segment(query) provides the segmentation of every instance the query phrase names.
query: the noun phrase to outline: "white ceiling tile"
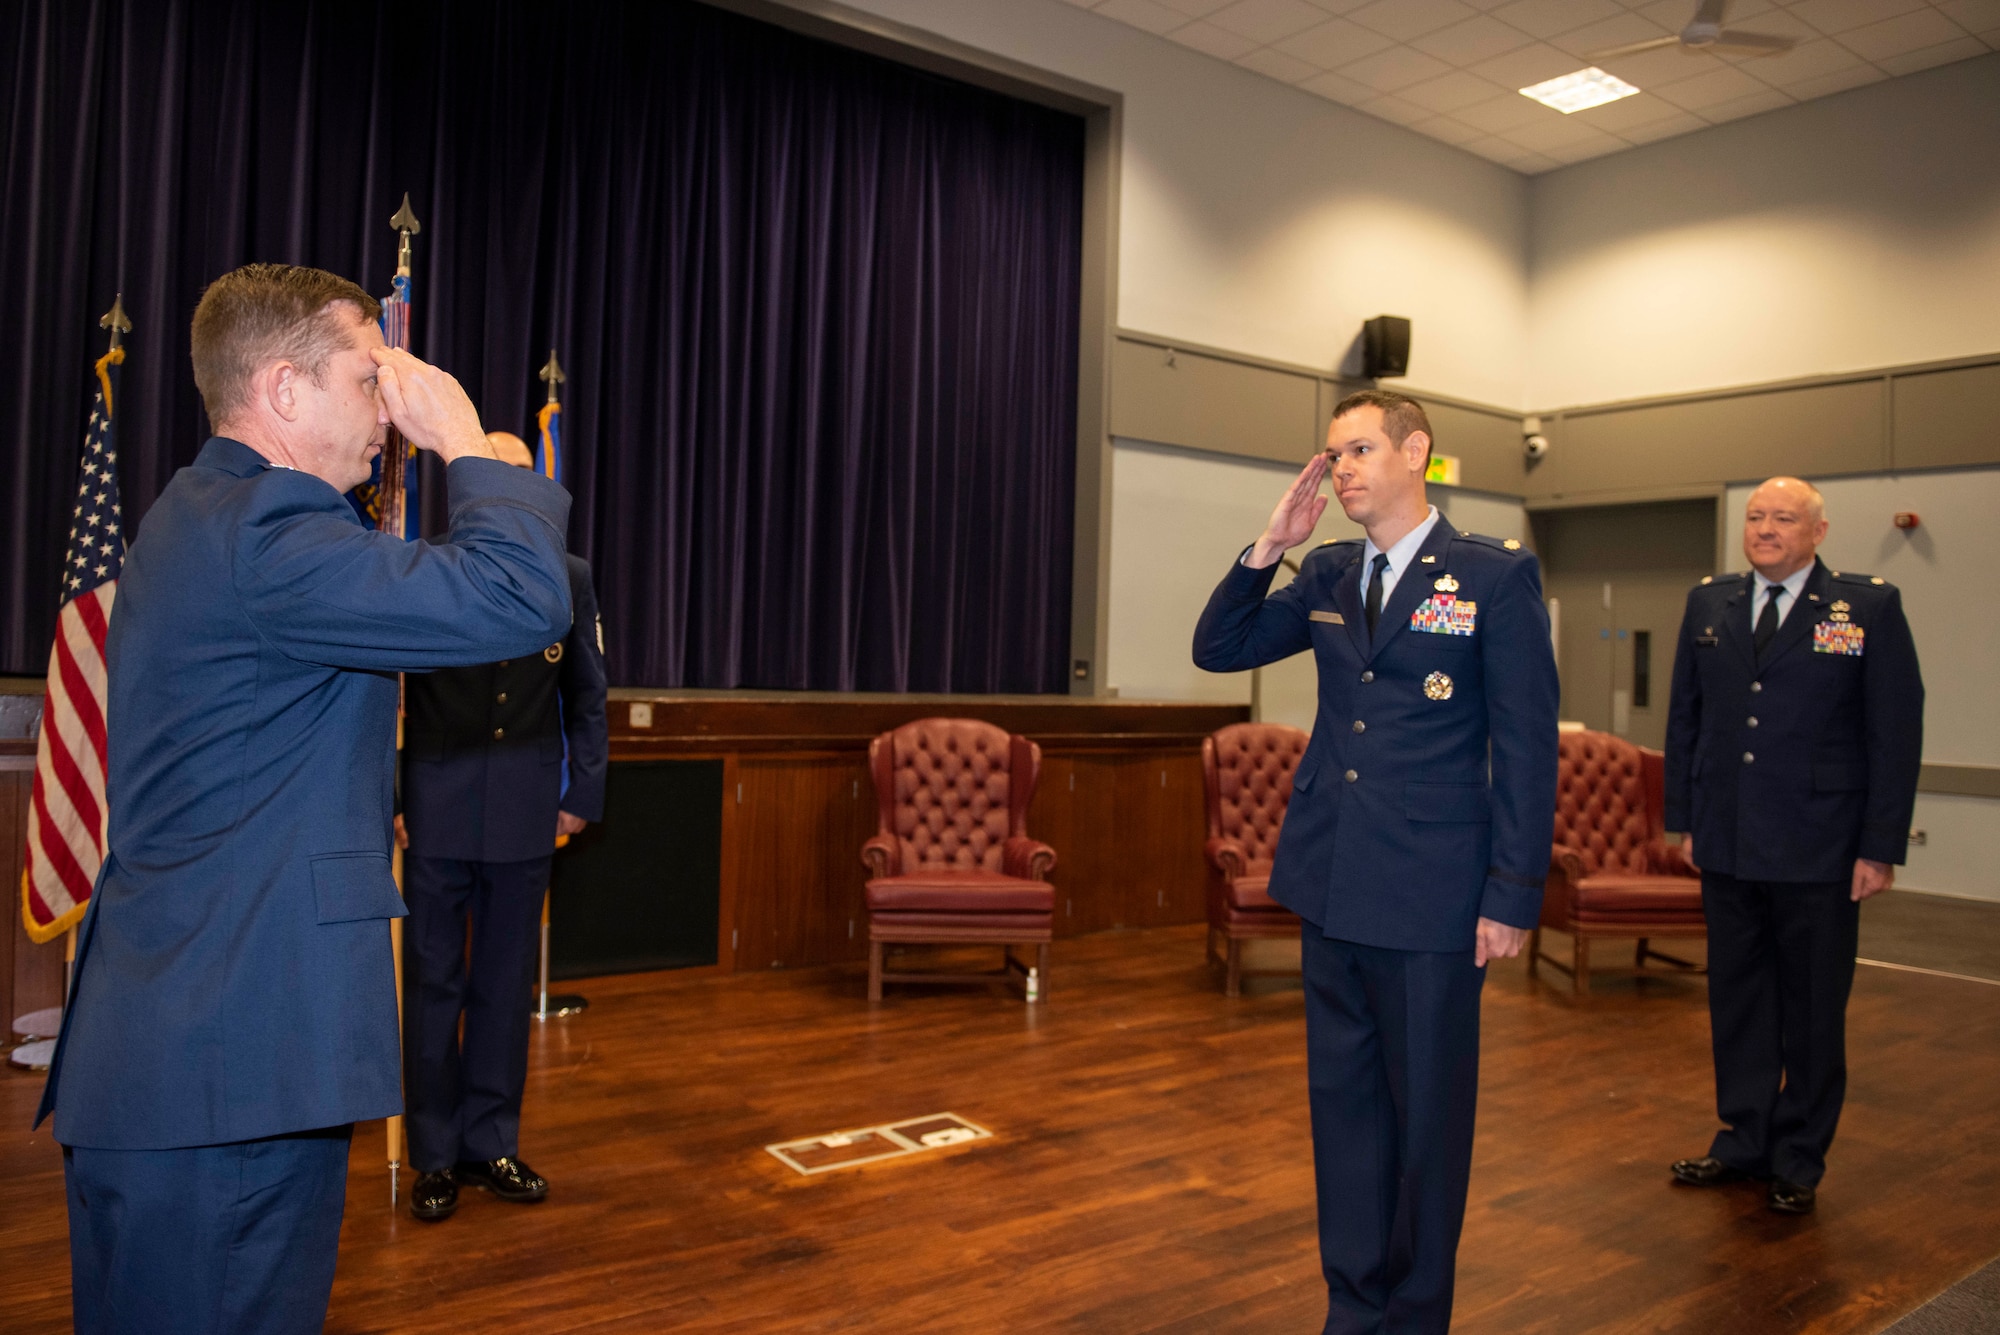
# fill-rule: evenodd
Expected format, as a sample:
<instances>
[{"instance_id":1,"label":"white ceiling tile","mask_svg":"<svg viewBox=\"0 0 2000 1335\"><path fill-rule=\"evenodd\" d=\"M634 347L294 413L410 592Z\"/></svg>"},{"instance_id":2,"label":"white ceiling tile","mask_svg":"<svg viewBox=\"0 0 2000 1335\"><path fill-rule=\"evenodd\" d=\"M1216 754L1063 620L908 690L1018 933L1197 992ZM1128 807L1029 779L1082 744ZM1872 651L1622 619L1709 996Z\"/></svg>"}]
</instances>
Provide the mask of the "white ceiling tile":
<instances>
[{"instance_id":1,"label":"white ceiling tile","mask_svg":"<svg viewBox=\"0 0 2000 1335\"><path fill-rule=\"evenodd\" d=\"M1446 143L1460 146L1488 136L1486 131L1470 127L1450 116L1438 116L1410 127L1427 136Z\"/></svg>"},{"instance_id":2,"label":"white ceiling tile","mask_svg":"<svg viewBox=\"0 0 2000 1335\"><path fill-rule=\"evenodd\" d=\"M1643 89L1655 88L1707 73L1723 64L1712 55L1676 46L1658 49L1634 56L1598 62L1602 68Z\"/></svg>"},{"instance_id":3,"label":"white ceiling tile","mask_svg":"<svg viewBox=\"0 0 2000 1335\"><path fill-rule=\"evenodd\" d=\"M1621 134L1627 128L1683 114L1679 108L1649 93L1641 93L1574 113L1568 119L1588 124L1615 134Z\"/></svg>"},{"instance_id":4,"label":"white ceiling tile","mask_svg":"<svg viewBox=\"0 0 2000 1335\"><path fill-rule=\"evenodd\" d=\"M1497 134L1528 124L1537 123L1562 114L1515 93L1454 111L1453 116L1469 125Z\"/></svg>"},{"instance_id":5,"label":"white ceiling tile","mask_svg":"<svg viewBox=\"0 0 2000 1335\"><path fill-rule=\"evenodd\" d=\"M1095 12L1153 34L1163 34L1189 23L1188 16L1155 0L1103 0Z\"/></svg>"},{"instance_id":6,"label":"white ceiling tile","mask_svg":"<svg viewBox=\"0 0 2000 1335\"><path fill-rule=\"evenodd\" d=\"M1563 117L1557 120L1526 125L1507 131L1504 137L1522 147L1539 152L1547 152L1562 146L1579 143L1599 143L1615 137L1593 126L1577 122L1573 117Z\"/></svg>"},{"instance_id":7,"label":"white ceiling tile","mask_svg":"<svg viewBox=\"0 0 2000 1335\"><path fill-rule=\"evenodd\" d=\"M1269 44L1324 21L1328 14L1303 0L1238 0L1208 16L1207 21L1226 30L1252 39L1260 44Z\"/></svg>"},{"instance_id":8,"label":"white ceiling tile","mask_svg":"<svg viewBox=\"0 0 2000 1335\"><path fill-rule=\"evenodd\" d=\"M1385 95L1359 105L1358 109L1366 113L1394 123L1412 127L1432 117L1433 112L1392 95Z\"/></svg>"},{"instance_id":9,"label":"white ceiling tile","mask_svg":"<svg viewBox=\"0 0 2000 1335\"><path fill-rule=\"evenodd\" d=\"M1319 67L1285 54L1272 47L1263 47L1237 58L1235 64L1284 83L1297 84L1324 72Z\"/></svg>"},{"instance_id":10,"label":"white ceiling tile","mask_svg":"<svg viewBox=\"0 0 2000 1335\"><path fill-rule=\"evenodd\" d=\"M1376 1L1374 0L1310 0L1316 7L1336 16L1343 16L1354 10Z\"/></svg>"},{"instance_id":11,"label":"white ceiling tile","mask_svg":"<svg viewBox=\"0 0 2000 1335\"><path fill-rule=\"evenodd\" d=\"M1482 15L1415 39L1412 45L1455 66L1464 67L1528 45L1533 40L1521 31L1487 16Z\"/></svg>"},{"instance_id":12,"label":"white ceiling tile","mask_svg":"<svg viewBox=\"0 0 2000 1335\"><path fill-rule=\"evenodd\" d=\"M1606 135L1596 139L1562 146L1545 151L1546 155L1562 166L1569 165L1623 150L1631 146L1624 139Z\"/></svg>"},{"instance_id":13,"label":"white ceiling tile","mask_svg":"<svg viewBox=\"0 0 2000 1335\"><path fill-rule=\"evenodd\" d=\"M1066 0L1066 2L1080 8L1088 9L1099 3L1099 0Z\"/></svg>"},{"instance_id":14,"label":"white ceiling tile","mask_svg":"<svg viewBox=\"0 0 2000 1335\"><path fill-rule=\"evenodd\" d=\"M1204 21L1195 21L1168 34L1172 40L1196 50L1223 60L1232 60L1256 48L1259 44L1243 36L1220 29Z\"/></svg>"},{"instance_id":15,"label":"white ceiling tile","mask_svg":"<svg viewBox=\"0 0 2000 1335\"><path fill-rule=\"evenodd\" d=\"M1596 52L1616 47L1674 35L1656 23L1638 14L1623 13L1551 38L1550 43L1588 62L1592 60Z\"/></svg>"},{"instance_id":16,"label":"white ceiling tile","mask_svg":"<svg viewBox=\"0 0 2000 1335\"><path fill-rule=\"evenodd\" d=\"M1790 15L1804 21L1822 33L1835 35L1901 14L1927 8L1926 0L1797 0L1788 7Z\"/></svg>"},{"instance_id":17,"label":"white ceiling tile","mask_svg":"<svg viewBox=\"0 0 2000 1335\"><path fill-rule=\"evenodd\" d=\"M1449 112L1462 107L1489 100L1508 91L1463 70L1455 70L1445 75L1404 88L1398 95L1435 113Z\"/></svg>"},{"instance_id":18,"label":"white ceiling tile","mask_svg":"<svg viewBox=\"0 0 2000 1335\"><path fill-rule=\"evenodd\" d=\"M1331 70L1394 45L1390 39L1343 19L1332 19L1274 43L1275 48L1289 55L1309 62L1323 69Z\"/></svg>"},{"instance_id":19,"label":"white ceiling tile","mask_svg":"<svg viewBox=\"0 0 2000 1335\"><path fill-rule=\"evenodd\" d=\"M1839 35L1840 42L1865 58L1880 63L1892 57L1953 41L1968 34L1938 11L1926 8L1878 23L1846 31Z\"/></svg>"},{"instance_id":20,"label":"white ceiling tile","mask_svg":"<svg viewBox=\"0 0 2000 1335\"><path fill-rule=\"evenodd\" d=\"M1657 90L1657 95L1682 109L1701 113L1704 108L1769 90L1768 86L1732 66L1719 63L1716 68L1703 75L1669 84Z\"/></svg>"},{"instance_id":21,"label":"white ceiling tile","mask_svg":"<svg viewBox=\"0 0 2000 1335\"><path fill-rule=\"evenodd\" d=\"M1699 0L1625 0L1629 7L1677 33L1686 28L1695 16ZM1726 6L1724 24L1726 28L1749 27L1760 28L1782 10L1770 0L1731 0Z\"/></svg>"},{"instance_id":22,"label":"white ceiling tile","mask_svg":"<svg viewBox=\"0 0 2000 1335\"><path fill-rule=\"evenodd\" d=\"M1984 33L2000 28L2000 0L1934 0L1936 7L1948 17L1971 32Z\"/></svg>"},{"instance_id":23,"label":"white ceiling tile","mask_svg":"<svg viewBox=\"0 0 2000 1335\"><path fill-rule=\"evenodd\" d=\"M1365 83L1381 92L1393 92L1408 86L1449 72L1449 66L1411 47L1394 46L1385 50L1342 67L1338 72L1350 78Z\"/></svg>"},{"instance_id":24,"label":"white ceiling tile","mask_svg":"<svg viewBox=\"0 0 2000 1335\"><path fill-rule=\"evenodd\" d=\"M1347 13L1347 18L1399 42L1408 42L1415 38L1478 16L1477 12L1456 0L1377 0Z\"/></svg>"},{"instance_id":25,"label":"white ceiling tile","mask_svg":"<svg viewBox=\"0 0 2000 1335\"><path fill-rule=\"evenodd\" d=\"M1967 36L1934 46L1882 59L1877 64L1891 75L1904 75L1988 53L1988 45L1976 38Z\"/></svg>"},{"instance_id":26,"label":"white ceiling tile","mask_svg":"<svg viewBox=\"0 0 2000 1335\"><path fill-rule=\"evenodd\" d=\"M1619 132L1620 137L1634 144L1648 143L1703 129L1707 123L1691 113L1678 112L1671 117L1624 129Z\"/></svg>"},{"instance_id":27,"label":"white ceiling tile","mask_svg":"<svg viewBox=\"0 0 2000 1335\"><path fill-rule=\"evenodd\" d=\"M1233 0L1159 0L1159 2L1191 18L1201 18L1227 6Z\"/></svg>"},{"instance_id":28,"label":"white ceiling tile","mask_svg":"<svg viewBox=\"0 0 2000 1335\"><path fill-rule=\"evenodd\" d=\"M1492 11L1493 16L1536 37L1546 38L1621 14L1622 8L1611 0L1513 0Z\"/></svg>"},{"instance_id":29,"label":"white ceiling tile","mask_svg":"<svg viewBox=\"0 0 2000 1335\"><path fill-rule=\"evenodd\" d=\"M1738 119L1793 104L1793 99L1778 90L1767 88L1758 92L1701 108L1695 113L1714 123Z\"/></svg>"},{"instance_id":30,"label":"white ceiling tile","mask_svg":"<svg viewBox=\"0 0 2000 1335\"><path fill-rule=\"evenodd\" d=\"M1758 64L1750 71L1764 81L1780 87L1789 87L1801 81L1852 68L1863 63L1861 59L1834 39L1821 37Z\"/></svg>"},{"instance_id":31,"label":"white ceiling tile","mask_svg":"<svg viewBox=\"0 0 2000 1335\"><path fill-rule=\"evenodd\" d=\"M1561 165L1551 157L1515 146L1504 156L1484 155L1524 175L1535 175L1555 169Z\"/></svg>"},{"instance_id":32,"label":"white ceiling tile","mask_svg":"<svg viewBox=\"0 0 2000 1335\"><path fill-rule=\"evenodd\" d=\"M1785 91L1802 101L1832 94L1879 81L1888 77L1873 66L1862 64L1851 69L1802 81L1788 87Z\"/></svg>"},{"instance_id":33,"label":"white ceiling tile","mask_svg":"<svg viewBox=\"0 0 2000 1335\"><path fill-rule=\"evenodd\" d=\"M1304 89L1337 102L1352 106L1371 100L1380 95L1378 90L1336 73L1329 73L1315 76L1298 85Z\"/></svg>"},{"instance_id":34,"label":"white ceiling tile","mask_svg":"<svg viewBox=\"0 0 2000 1335\"><path fill-rule=\"evenodd\" d=\"M1503 87L1519 89L1586 67L1575 57L1548 44L1537 43L1470 66L1473 72Z\"/></svg>"}]
</instances>

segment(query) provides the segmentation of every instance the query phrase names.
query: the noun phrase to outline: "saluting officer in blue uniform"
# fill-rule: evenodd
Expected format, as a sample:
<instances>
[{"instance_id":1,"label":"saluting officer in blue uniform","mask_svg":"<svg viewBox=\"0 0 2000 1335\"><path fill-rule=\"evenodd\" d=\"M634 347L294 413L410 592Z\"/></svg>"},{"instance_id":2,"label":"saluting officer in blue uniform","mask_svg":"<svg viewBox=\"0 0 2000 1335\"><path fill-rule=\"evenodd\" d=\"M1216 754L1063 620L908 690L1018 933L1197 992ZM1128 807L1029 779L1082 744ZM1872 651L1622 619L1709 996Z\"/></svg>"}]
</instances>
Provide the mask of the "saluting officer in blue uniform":
<instances>
[{"instance_id":1,"label":"saluting officer in blue uniform","mask_svg":"<svg viewBox=\"0 0 2000 1335\"><path fill-rule=\"evenodd\" d=\"M563 540L570 499L556 484L495 461L471 403L453 378L382 342L377 302L349 280L297 265L251 265L215 280L196 307L191 338L195 377L216 433L148 511L127 559L108 638L109 848L79 940L74 988L37 1121L53 1108L67 1184L75 1327L82 1335L321 1331L336 1264L352 1123L401 1111L390 919L404 914L390 864L397 674L537 652L567 634L571 619ZM364 527L342 493L367 480L389 423L444 461L452 526L441 541L413 543Z\"/></svg>"},{"instance_id":2,"label":"saluting officer in blue uniform","mask_svg":"<svg viewBox=\"0 0 2000 1335\"><path fill-rule=\"evenodd\" d=\"M531 1021L529 995L538 952L539 921L556 839L601 818L607 765L606 689L597 606L588 565L573 554L566 559L575 620L566 637L508 661L411 676L407 683L403 805L397 830L406 847L404 1055L410 1156L418 1176L411 1193L413 1215L438 1220L454 1212L461 1183L480 1186L509 1201L543 1200L549 1184L519 1157L519 1127ZM533 459L519 436L496 431L488 436L501 460L529 469ZM468 912L473 926L469 966L466 949Z\"/></svg>"},{"instance_id":3,"label":"saluting officer in blue uniform","mask_svg":"<svg viewBox=\"0 0 2000 1335\"><path fill-rule=\"evenodd\" d=\"M1769 1208L1789 1215L1811 1212L1843 1101L1846 1080L1845 1011L1855 966L1860 901L1888 888L1905 856L1920 766L1924 691L1914 642L1896 589L1879 577L1831 571L1815 556L1827 530L1822 496L1810 483L1780 476L1761 484L1747 502L1743 544L1752 572L1709 577L1691 591L1676 651L1665 760L1667 828L1690 832L1690 856L1700 868L1708 933L1709 993L1720 1130L1706 1156L1672 1164L1675 1181L1695 1187L1764 1178Z\"/></svg>"},{"instance_id":4,"label":"saluting officer in blue uniform","mask_svg":"<svg viewBox=\"0 0 2000 1335\"><path fill-rule=\"evenodd\" d=\"M1325 453L1310 461L1275 510L1264 534L1227 572L1195 630L1194 661L1210 672L1248 670L1311 648L1318 666L1318 712L1311 741L1297 768L1270 884L1271 896L1301 916L1311 1107L1322 1263L1330 1295L1326 1332L1446 1332L1471 1161L1478 1072L1479 1002L1488 959L1518 954L1538 918L1549 855L1557 775L1557 678L1536 560L1518 544L1455 531L1425 499L1431 432L1422 406L1402 394L1365 390L1337 405ZM1291 585L1266 597L1282 552L1308 539L1328 503L1317 488L1328 476L1347 516L1365 528L1367 540L1329 543L1309 554Z\"/></svg>"}]
</instances>

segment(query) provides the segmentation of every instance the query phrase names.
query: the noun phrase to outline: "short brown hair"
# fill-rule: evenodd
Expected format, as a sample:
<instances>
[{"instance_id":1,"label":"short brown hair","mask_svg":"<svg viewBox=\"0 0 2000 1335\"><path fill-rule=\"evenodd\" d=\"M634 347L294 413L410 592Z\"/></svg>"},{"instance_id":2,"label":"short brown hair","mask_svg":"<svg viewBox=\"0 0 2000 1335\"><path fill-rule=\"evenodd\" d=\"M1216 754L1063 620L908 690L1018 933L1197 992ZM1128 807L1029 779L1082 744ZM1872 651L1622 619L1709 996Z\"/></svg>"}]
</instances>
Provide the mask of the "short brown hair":
<instances>
[{"instance_id":1,"label":"short brown hair","mask_svg":"<svg viewBox=\"0 0 2000 1335\"><path fill-rule=\"evenodd\" d=\"M243 406L251 377L260 366L276 360L290 361L319 382L331 357L346 346L345 322L330 308L341 302L354 307L357 322L377 322L382 311L378 302L356 283L328 272L304 266L259 263L243 266L213 281L203 293L193 317L191 335L193 372L212 426L226 420Z\"/></svg>"},{"instance_id":2,"label":"short brown hair","mask_svg":"<svg viewBox=\"0 0 2000 1335\"><path fill-rule=\"evenodd\" d=\"M1434 446L1435 440L1427 413L1421 403L1413 398L1393 391L1372 389L1354 392L1341 399L1334 408L1331 420L1335 420L1361 407L1374 406L1382 411L1384 430L1391 442L1399 446L1412 434L1419 431L1425 433ZM1426 466L1429 462L1431 447L1427 446Z\"/></svg>"}]
</instances>

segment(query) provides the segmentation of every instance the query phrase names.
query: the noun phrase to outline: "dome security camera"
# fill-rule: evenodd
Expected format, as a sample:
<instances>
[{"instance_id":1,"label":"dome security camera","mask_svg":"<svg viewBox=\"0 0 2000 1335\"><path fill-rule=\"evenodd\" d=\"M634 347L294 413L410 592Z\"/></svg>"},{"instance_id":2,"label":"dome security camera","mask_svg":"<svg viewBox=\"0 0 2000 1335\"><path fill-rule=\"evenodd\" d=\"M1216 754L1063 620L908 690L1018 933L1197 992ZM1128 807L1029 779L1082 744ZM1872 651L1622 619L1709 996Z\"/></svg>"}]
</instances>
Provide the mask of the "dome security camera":
<instances>
[{"instance_id":1,"label":"dome security camera","mask_svg":"<svg viewBox=\"0 0 2000 1335\"><path fill-rule=\"evenodd\" d=\"M1537 460L1545 456L1550 449L1550 440L1544 435L1538 433L1529 435L1524 438L1524 450L1528 459Z\"/></svg>"}]
</instances>

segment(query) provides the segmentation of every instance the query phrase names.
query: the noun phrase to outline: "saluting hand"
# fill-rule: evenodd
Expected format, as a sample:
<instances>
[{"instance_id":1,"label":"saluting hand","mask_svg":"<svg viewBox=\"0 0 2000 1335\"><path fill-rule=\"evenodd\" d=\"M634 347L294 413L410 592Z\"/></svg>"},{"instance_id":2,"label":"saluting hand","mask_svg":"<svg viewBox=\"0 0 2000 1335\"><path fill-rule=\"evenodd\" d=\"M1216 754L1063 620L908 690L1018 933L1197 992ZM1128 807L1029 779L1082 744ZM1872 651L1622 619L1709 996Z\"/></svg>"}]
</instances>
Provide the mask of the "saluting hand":
<instances>
[{"instance_id":1,"label":"saluting hand","mask_svg":"<svg viewBox=\"0 0 2000 1335\"><path fill-rule=\"evenodd\" d=\"M1261 569L1275 564L1287 549L1305 542L1313 533L1329 502L1329 498L1318 494L1318 489L1327 472L1328 464L1324 454L1316 454L1301 471L1274 510L1265 531L1244 561L1249 567Z\"/></svg>"},{"instance_id":2,"label":"saluting hand","mask_svg":"<svg viewBox=\"0 0 2000 1335\"><path fill-rule=\"evenodd\" d=\"M447 464L461 457L497 457L485 436L476 409L455 377L400 348L374 347L369 351L377 366L377 387L392 422L413 446L434 452Z\"/></svg>"}]
</instances>

